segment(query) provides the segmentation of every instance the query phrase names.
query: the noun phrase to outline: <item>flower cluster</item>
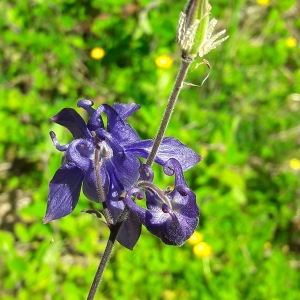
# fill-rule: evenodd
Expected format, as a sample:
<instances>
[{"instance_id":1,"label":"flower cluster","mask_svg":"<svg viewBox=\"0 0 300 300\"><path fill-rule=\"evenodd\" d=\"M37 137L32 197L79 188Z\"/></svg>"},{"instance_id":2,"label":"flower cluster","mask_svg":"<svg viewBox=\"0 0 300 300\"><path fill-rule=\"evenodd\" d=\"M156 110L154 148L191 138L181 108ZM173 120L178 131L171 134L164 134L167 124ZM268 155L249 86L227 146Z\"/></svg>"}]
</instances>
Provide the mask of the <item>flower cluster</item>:
<instances>
[{"instance_id":1,"label":"flower cluster","mask_svg":"<svg viewBox=\"0 0 300 300\"><path fill-rule=\"evenodd\" d=\"M51 118L52 121L65 127L72 133L74 140L66 145L59 145L54 132L49 133L57 150L63 152L62 166L58 169L50 183L46 215L43 221L47 223L52 220L61 218L71 213L77 205L81 189L87 198L96 202L101 202L108 210L112 220L112 226L116 223L126 204L129 208L129 213L118 233L117 240L125 247L132 249L139 238L141 230L141 222L152 233L161 238L164 243L175 245L181 245L190 237L198 224L199 210L196 204L195 195L187 186L182 173L193 166L201 160L200 156L179 141L171 137L164 138L155 159L156 163L164 166L164 170L167 175L175 174L175 187L173 191L161 191L152 183L153 176L151 168L142 164L140 158L147 158L153 145L153 140L141 140L136 131L125 121L141 106L134 104L114 104L112 107L106 104L101 105L96 109L92 108L94 102L87 100L80 100L77 105L88 112L89 119L86 123L80 115L72 108L65 108ZM135 201L143 196L141 189L145 190L147 210L140 208ZM102 117L103 113L107 119L107 124L105 125Z\"/></svg>"}]
</instances>

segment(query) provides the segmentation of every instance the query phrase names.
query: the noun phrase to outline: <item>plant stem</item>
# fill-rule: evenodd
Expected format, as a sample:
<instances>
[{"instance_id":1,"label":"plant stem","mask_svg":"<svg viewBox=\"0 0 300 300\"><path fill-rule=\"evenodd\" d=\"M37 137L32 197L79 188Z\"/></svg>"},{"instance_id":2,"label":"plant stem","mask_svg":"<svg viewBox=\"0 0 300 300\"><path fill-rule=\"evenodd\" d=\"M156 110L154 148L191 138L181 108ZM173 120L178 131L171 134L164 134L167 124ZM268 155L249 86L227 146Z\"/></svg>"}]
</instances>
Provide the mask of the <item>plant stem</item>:
<instances>
[{"instance_id":1,"label":"plant stem","mask_svg":"<svg viewBox=\"0 0 300 300\"><path fill-rule=\"evenodd\" d=\"M179 71L177 75L175 83L167 104L159 129L157 134L151 151L147 160L146 164L150 166L153 164L154 160L160 145L163 139L169 122L173 111L176 104L177 99L183 84L183 82L185 78L189 68L193 60L193 59L189 58L185 58L183 57Z\"/></svg>"},{"instance_id":2,"label":"plant stem","mask_svg":"<svg viewBox=\"0 0 300 300\"><path fill-rule=\"evenodd\" d=\"M167 104L160 126L153 145L152 149L147 160L146 164L150 166L153 164L156 154L164 136L173 111L176 104L177 99L181 89L185 78L189 68L193 60L189 58L183 58L175 83ZM128 213L128 209L126 206L119 218L118 222L114 225L110 222L110 235L104 252L96 273L91 287L89 293L87 300L93 300L97 291L99 284L106 266L108 262L119 230L122 225L126 215ZM100 176L97 176L100 172L99 154L99 150L96 146L95 157L95 167L97 183L98 190L100 200L105 206L105 201L102 200L106 198L105 197L102 188L101 180ZM104 212L106 209L104 206ZM95 139L95 144L97 144Z\"/></svg>"},{"instance_id":3,"label":"plant stem","mask_svg":"<svg viewBox=\"0 0 300 300\"><path fill-rule=\"evenodd\" d=\"M106 266L108 262L113 249L113 248L118 232L122 225L126 215L128 213L128 209L129 208L125 207L118 220L123 220L110 227L110 235L104 252L97 270L92 284L88 295L87 300L93 300L97 291L98 288Z\"/></svg>"},{"instance_id":4,"label":"plant stem","mask_svg":"<svg viewBox=\"0 0 300 300\"><path fill-rule=\"evenodd\" d=\"M100 149L95 132L91 132L94 138L95 146L95 174L96 180L97 190L99 201L103 206L103 213L110 231L109 239L108 239L106 247L98 267L92 284L88 295L87 300L93 300L98 288L106 266L109 260L118 232L127 216L128 212L128 207L126 206L114 225L113 220L106 205L106 198L102 184L101 175L101 161L99 160L100 154Z\"/></svg>"},{"instance_id":5,"label":"plant stem","mask_svg":"<svg viewBox=\"0 0 300 300\"><path fill-rule=\"evenodd\" d=\"M97 140L96 133L92 131L92 134L94 138L95 147L94 160L95 172L96 182L97 192L100 204L101 203L102 203L103 209L103 214L106 220L107 224L111 225L113 222L112 218L106 205L106 198L102 184L101 175L101 163L99 159L100 153L100 148L99 144Z\"/></svg>"}]
</instances>

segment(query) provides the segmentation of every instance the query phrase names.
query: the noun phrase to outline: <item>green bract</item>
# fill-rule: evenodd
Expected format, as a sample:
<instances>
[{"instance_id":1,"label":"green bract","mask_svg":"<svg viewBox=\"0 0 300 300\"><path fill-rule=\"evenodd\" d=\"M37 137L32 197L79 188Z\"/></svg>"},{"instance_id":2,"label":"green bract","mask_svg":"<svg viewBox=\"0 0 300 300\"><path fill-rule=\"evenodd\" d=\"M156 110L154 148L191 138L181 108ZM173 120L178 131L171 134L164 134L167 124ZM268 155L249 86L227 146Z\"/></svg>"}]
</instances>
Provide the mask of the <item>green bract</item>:
<instances>
[{"instance_id":1,"label":"green bract","mask_svg":"<svg viewBox=\"0 0 300 300\"><path fill-rule=\"evenodd\" d=\"M198 55L201 59L203 57L213 49L215 48L228 38L228 36L224 37L216 42L216 40L227 31L223 30L216 34L217 35L212 36L213 31L217 23L216 19L209 20L211 6L207 0L202 1L198 0L190 0L187 5L184 13L181 11L177 31L177 35L176 39L183 52L183 56L193 59Z\"/></svg>"}]
</instances>

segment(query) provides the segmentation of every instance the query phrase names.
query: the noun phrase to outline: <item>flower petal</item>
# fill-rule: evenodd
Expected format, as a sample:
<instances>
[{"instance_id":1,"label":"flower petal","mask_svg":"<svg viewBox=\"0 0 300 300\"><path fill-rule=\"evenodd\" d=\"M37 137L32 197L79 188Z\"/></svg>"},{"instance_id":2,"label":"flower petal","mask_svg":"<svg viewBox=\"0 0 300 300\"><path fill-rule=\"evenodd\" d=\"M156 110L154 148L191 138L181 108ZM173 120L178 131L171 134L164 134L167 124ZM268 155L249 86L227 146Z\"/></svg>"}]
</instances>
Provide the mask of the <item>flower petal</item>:
<instances>
[{"instance_id":1,"label":"flower petal","mask_svg":"<svg viewBox=\"0 0 300 300\"><path fill-rule=\"evenodd\" d=\"M141 222L144 224L148 231L157 236L165 243L169 245L174 245L181 246L192 234L195 230L198 224L199 216L199 210L196 203L186 203L187 206L195 208L196 213L189 211L186 209L185 213L191 212L191 216L189 215L185 215L180 211L177 210L178 207L173 207L173 209L168 208L168 212L163 209L164 204L157 205L154 209L153 207L153 203L158 202L154 199L158 197L152 193L148 191L146 192L147 200L147 205L148 209L146 212L144 222ZM174 195L171 192L170 197ZM173 200L171 200L173 206ZM183 209L183 206L179 208ZM150 207L149 203L152 204Z\"/></svg>"},{"instance_id":2,"label":"flower petal","mask_svg":"<svg viewBox=\"0 0 300 300\"><path fill-rule=\"evenodd\" d=\"M123 157L119 159L113 158L104 163L107 170L110 174L114 173L117 179L122 185L124 187L123 190L128 190L134 186L137 181L139 177L139 167L140 163L139 161L135 156L131 155L124 155ZM118 170L117 172L115 171Z\"/></svg>"},{"instance_id":3,"label":"flower petal","mask_svg":"<svg viewBox=\"0 0 300 300\"><path fill-rule=\"evenodd\" d=\"M95 110L92 106L94 105L93 101L84 99L77 101L77 107L79 107L85 109L89 116L90 118L94 114Z\"/></svg>"},{"instance_id":4,"label":"flower petal","mask_svg":"<svg viewBox=\"0 0 300 300\"><path fill-rule=\"evenodd\" d=\"M144 224L148 231L160 238L165 244L180 246L190 237L195 230L198 224L200 212L196 202L196 196L188 187L185 181L180 163L174 159L169 159L164 166L164 171L167 176L175 175L175 189L171 192L167 191L163 191L156 187L151 181L143 180L138 182L138 188L134 188L128 191L124 200L127 206L138 215L141 223ZM141 188L145 189L147 210L137 205L132 198L133 194L138 199L143 199L143 194Z\"/></svg>"},{"instance_id":5,"label":"flower petal","mask_svg":"<svg viewBox=\"0 0 300 300\"><path fill-rule=\"evenodd\" d=\"M90 138L92 137L83 119L74 109L70 108L64 108L57 114L50 118L50 120L54 122L67 128L72 134L75 139L80 138Z\"/></svg>"},{"instance_id":6,"label":"flower petal","mask_svg":"<svg viewBox=\"0 0 300 300\"><path fill-rule=\"evenodd\" d=\"M59 219L71 213L74 209L78 201L83 178L84 176L82 171L75 166L71 164L67 164L59 168L50 182L49 187L49 192L46 215L43 220L43 223L47 223L55 219Z\"/></svg>"},{"instance_id":7,"label":"flower petal","mask_svg":"<svg viewBox=\"0 0 300 300\"><path fill-rule=\"evenodd\" d=\"M91 119L98 118L103 113L105 113L107 117L107 131L111 133L111 134L120 145L126 145L126 144L135 142L140 140L140 139L137 133L128 123L124 121L116 111L116 110L106 104L102 104L104 105L99 106Z\"/></svg>"},{"instance_id":8,"label":"flower petal","mask_svg":"<svg viewBox=\"0 0 300 300\"><path fill-rule=\"evenodd\" d=\"M191 149L176 139L171 137L167 137L163 139L163 140L160 146L157 154L155 160L156 163L162 165L171 158L175 158L180 164L183 170L184 171L188 170L202 160L202 157L196 153ZM147 158L152 148L153 143L154 139L148 140L139 141L132 143L128 145L124 145L125 152L129 152L136 155L140 156L144 158Z\"/></svg>"},{"instance_id":9,"label":"flower petal","mask_svg":"<svg viewBox=\"0 0 300 300\"><path fill-rule=\"evenodd\" d=\"M124 222L121 227L119 231L117 236L117 240L120 244L128 249L132 250L136 244L140 236L141 232L141 228L142 224L140 223L138 215L133 211L129 211L129 214Z\"/></svg>"},{"instance_id":10,"label":"flower petal","mask_svg":"<svg viewBox=\"0 0 300 300\"><path fill-rule=\"evenodd\" d=\"M66 152L67 157L67 161L69 161L73 163L80 169L86 173L87 172L92 168L93 161L91 160L91 156L93 160L94 152L94 144L88 140L82 139L76 139L71 142Z\"/></svg>"},{"instance_id":11,"label":"flower petal","mask_svg":"<svg viewBox=\"0 0 300 300\"><path fill-rule=\"evenodd\" d=\"M117 113L118 113L122 120L124 120L124 121L130 116L137 110L140 109L141 106L134 103L128 104L115 103L113 106L113 107Z\"/></svg>"},{"instance_id":12,"label":"flower petal","mask_svg":"<svg viewBox=\"0 0 300 300\"><path fill-rule=\"evenodd\" d=\"M197 205L196 198L195 194L187 187L181 186L176 186L174 190L170 194L171 199L172 197L172 204L173 210L188 218L199 218L200 213L200 209Z\"/></svg>"},{"instance_id":13,"label":"flower petal","mask_svg":"<svg viewBox=\"0 0 300 300\"><path fill-rule=\"evenodd\" d=\"M124 190L124 188L120 181L116 178L114 171L110 168L106 168L107 172L108 172L109 184L107 193L106 198L107 206L113 219L114 223L117 221L122 211L124 210L125 206L123 202L119 199Z\"/></svg>"},{"instance_id":14,"label":"flower petal","mask_svg":"<svg viewBox=\"0 0 300 300\"><path fill-rule=\"evenodd\" d=\"M114 137L103 129L96 130L97 136L101 136L105 138L105 141L110 147L113 151L113 155L108 158L103 158L103 162L107 171L111 174L117 174L116 178L118 179L123 186L125 190L130 190L137 181L139 177L139 173L140 161L136 156L131 153L125 153L122 146L118 144L117 140L113 138Z\"/></svg>"}]
</instances>

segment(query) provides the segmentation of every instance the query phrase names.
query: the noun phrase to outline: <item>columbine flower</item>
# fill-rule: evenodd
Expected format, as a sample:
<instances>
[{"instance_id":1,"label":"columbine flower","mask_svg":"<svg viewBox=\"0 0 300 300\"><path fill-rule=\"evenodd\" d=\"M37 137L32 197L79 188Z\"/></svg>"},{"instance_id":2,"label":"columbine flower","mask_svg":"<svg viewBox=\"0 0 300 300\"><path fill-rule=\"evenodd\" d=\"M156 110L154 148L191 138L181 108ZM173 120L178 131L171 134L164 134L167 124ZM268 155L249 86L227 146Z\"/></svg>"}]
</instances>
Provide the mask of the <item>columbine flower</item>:
<instances>
[{"instance_id":1,"label":"columbine flower","mask_svg":"<svg viewBox=\"0 0 300 300\"><path fill-rule=\"evenodd\" d=\"M103 190L106 196L105 203L115 223L126 205L119 199L122 194L135 186L139 178L139 170L141 163L137 156L147 158L154 140L141 140L136 132L125 120L141 107L134 104L116 104L112 107L106 104L101 105L96 109L92 108L93 102L88 100L80 100L77 105L86 110L90 118L86 124L82 117L73 109L67 107L51 118L52 121L65 127L72 133L74 140L68 145L60 146L53 131L49 133L57 150L64 152L62 166L58 169L50 183L46 217L42 220L46 223L52 220L61 218L71 213L77 204L82 184L84 194L92 201L100 202L95 173L95 164L100 163L100 176ZM182 165L183 170L187 170L200 161L201 157L174 138L164 138L155 161L160 164L164 164L171 157L176 158ZM119 232L117 240L124 246L132 249L140 235L141 226L135 213L131 212L123 224ZM102 112L107 118L107 127L106 129L101 116ZM94 153L99 154L96 158Z\"/></svg>"},{"instance_id":2,"label":"columbine flower","mask_svg":"<svg viewBox=\"0 0 300 300\"><path fill-rule=\"evenodd\" d=\"M189 0L185 12L181 12L177 30L177 35L176 40L179 45L183 51L183 55L192 59L194 59L197 55L201 58L214 49L224 41L228 38L228 36L224 37L219 40L216 40L227 31L223 30L216 34L212 36L213 31L217 23L216 18L209 21L209 17L211 9L211 6L207 0L199 1L201 0Z\"/></svg>"},{"instance_id":3,"label":"columbine flower","mask_svg":"<svg viewBox=\"0 0 300 300\"><path fill-rule=\"evenodd\" d=\"M188 187L185 181L180 163L175 159L172 158L164 164L164 173L170 176L175 174L175 186L173 191L168 190L162 191L152 183L153 174L149 166L145 173L149 175L141 177L147 180L138 181L137 187L128 192L124 201L132 211L136 212L142 224L153 234L160 238L165 244L180 246L193 234L198 223L200 211L196 203L196 198L194 193ZM146 189L146 203L148 210L139 206L133 201L132 196L135 195L139 199L143 199L143 193L140 188Z\"/></svg>"}]
</instances>

